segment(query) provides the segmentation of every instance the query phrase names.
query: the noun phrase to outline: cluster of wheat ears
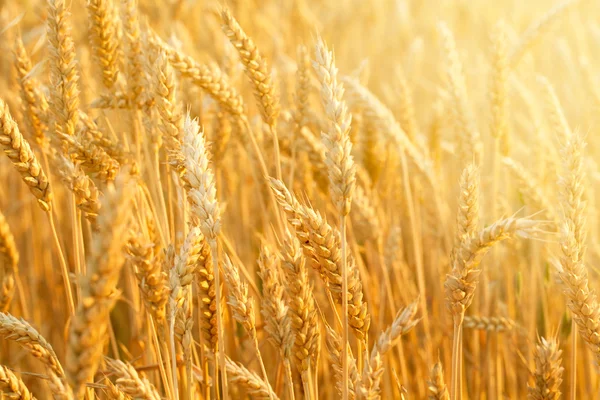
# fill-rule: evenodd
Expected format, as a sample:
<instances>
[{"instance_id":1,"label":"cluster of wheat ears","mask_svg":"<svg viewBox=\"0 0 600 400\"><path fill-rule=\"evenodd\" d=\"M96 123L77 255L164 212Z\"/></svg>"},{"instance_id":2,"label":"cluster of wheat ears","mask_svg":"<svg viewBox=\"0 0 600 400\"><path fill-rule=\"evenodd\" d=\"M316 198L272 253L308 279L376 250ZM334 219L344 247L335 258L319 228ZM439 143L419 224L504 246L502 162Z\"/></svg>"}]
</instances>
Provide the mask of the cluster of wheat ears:
<instances>
[{"instance_id":1,"label":"cluster of wheat ears","mask_svg":"<svg viewBox=\"0 0 600 400\"><path fill-rule=\"evenodd\" d=\"M6 156L0 159L0 398L5 399L313 399L559 399L591 399L600 397L600 306L594 291L600 281L599 166L596 161L600 121L600 10L596 1L570 0L551 5L546 1L364 0L5 0L0 2L0 147Z\"/></svg>"}]
</instances>

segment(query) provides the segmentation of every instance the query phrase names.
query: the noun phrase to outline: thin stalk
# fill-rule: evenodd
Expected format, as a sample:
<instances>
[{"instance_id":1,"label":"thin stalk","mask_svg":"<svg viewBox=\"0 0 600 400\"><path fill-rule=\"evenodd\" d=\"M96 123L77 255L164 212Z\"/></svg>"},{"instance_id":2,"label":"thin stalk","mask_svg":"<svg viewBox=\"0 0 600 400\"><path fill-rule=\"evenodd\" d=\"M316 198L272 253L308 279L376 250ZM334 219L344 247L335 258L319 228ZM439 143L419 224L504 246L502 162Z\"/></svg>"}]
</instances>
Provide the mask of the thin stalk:
<instances>
[{"instance_id":1,"label":"thin stalk","mask_svg":"<svg viewBox=\"0 0 600 400\"><path fill-rule=\"evenodd\" d=\"M82 249L81 230L80 213L76 205L75 199L75 195L73 194L69 197L71 197L71 213L72 232L73 240L75 247L74 253L75 255L75 272L76 276L81 276L82 272L82 256L83 252ZM78 284L75 289L76 289L76 297L79 302L81 299L81 289Z\"/></svg>"},{"instance_id":2,"label":"thin stalk","mask_svg":"<svg viewBox=\"0 0 600 400\"><path fill-rule=\"evenodd\" d=\"M577 375L577 344L578 328L574 318L572 318L571 334L572 338L571 364L571 382L570 393L569 400L576 400Z\"/></svg>"},{"instance_id":3,"label":"thin stalk","mask_svg":"<svg viewBox=\"0 0 600 400\"><path fill-rule=\"evenodd\" d=\"M70 285L69 272L65 257L63 251L61 247L56 228L55 224L52 209L47 213L52 233L53 239L55 244L59 259L67 299L70 315L75 315L75 307L72 293Z\"/></svg>"},{"instance_id":4,"label":"thin stalk","mask_svg":"<svg viewBox=\"0 0 600 400\"><path fill-rule=\"evenodd\" d=\"M257 337L255 332L254 337L254 345L256 352L257 359L259 363L265 382L268 384L269 380L268 381L268 376L266 370L261 353ZM271 392L269 392L269 399L273 400L273 398Z\"/></svg>"},{"instance_id":5,"label":"thin stalk","mask_svg":"<svg viewBox=\"0 0 600 400\"><path fill-rule=\"evenodd\" d=\"M276 126L272 125L270 125L270 129L272 136L274 149L275 151L275 163L277 179L283 182L282 178L282 174L280 158L280 150L277 131Z\"/></svg>"},{"instance_id":6,"label":"thin stalk","mask_svg":"<svg viewBox=\"0 0 600 400\"><path fill-rule=\"evenodd\" d=\"M424 269L422 259L422 251L420 241L421 237L418 233L416 223L416 216L413 201L414 200L410 183L410 178L408 174L408 167L405 154L404 149L400 149L400 153L402 170L402 178L408 209L409 221L411 232L414 256L416 265L417 280L420 296L419 294L421 312L422 314L423 328L425 335L425 344L427 364L431 364L431 341L430 327L427 306L427 298L424 273Z\"/></svg>"},{"instance_id":7,"label":"thin stalk","mask_svg":"<svg viewBox=\"0 0 600 400\"><path fill-rule=\"evenodd\" d=\"M174 393L175 400L179 399L179 392L178 388L179 386L178 382L177 369L176 357L175 338L175 315L171 315L171 320L169 324L169 339L171 359L171 369L174 388Z\"/></svg>"},{"instance_id":8,"label":"thin stalk","mask_svg":"<svg viewBox=\"0 0 600 400\"><path fill-rule=\"evenodd\" d=\"M216 297L217 331L218 329L218 361L215 357L215 374L220 368L222 382L223 394L223 399L228 400L227 377L225 359L225 344L224 335L221 306L221 298L220 275L218 245L217 239L210 239L210 245L213 262ZM215 376L215 380L214 384L218 392L218 376Z\"/></svg>"},{"instance_id":9,"label":"thin stalk","mask_svg":"<svg viewBox=\"0 0 600 400\"><path fill-rule=\"evenodd\" d=\"M259 163L261 172L264 178L270 176L267 167L255 136L249 123L247 119L243 117L242 121L248 133L252 147L256 154L257 159ZM269 188L269 197L273 206L277 216L276 221L276 225L279 232L283 233L284 229L282 224L283 218L280 208L278 204L272 191ZM281 171L279 165L277 173L279 181L281 179ZM276 150L278 153L278 140L275 145L277 146ZM274 141L276 140L276 136L274 136ZM276 157L280 157L277 154ZM279 158L278 161L278 166L279 164Z\"/></svg>"},{"instance_id":10,"label":"thin stalk","mask_svg":"<svg viewBox=\"0 0 600 400\"><path fill-rule=\"evenodd\" d=\"M166 363L170 360L163 361L161 355L161 345L162 347L162 352L168 359L169 353L168 349L164 340L159 340L158 334L155 327L155 323L149 315L150 321L150 327L155 348L158 359L158 364L161 377L164 385L166 389L172 393L175 391L174 385L171 379L171 375L166 372L165 367ZM164 336L164 331L160 338L162 339Z\"/></svg>"},{"instance_id":11,"label":"thin stalk","mask_svg":"<svg viewBox=\"0 0 600 400\"><path fill-rule=\"evenodd\" d=\"M313 390L311 386L311 373L310 364L308 368L308 369L302 373L302 377L301 377L303 387L304 397L307 400L312 400L313 398Z\"/></svg>"},{"instance_id":12,"label":"thin stalk","mask_svg":"<svg viewBox=\"0 0 600 400\"><path fill-rule=\"evenodd\" d=\"M461 373L462 365L460 357L462 346L462 320L460 324L454 324L453 342L452 355L452 368L451 391L451 400L457 400L461 399L461 393L460 389L461 381Z\"/></svg>"},{"instance_id":13,"label":"thin stalk","mask_svg":"<svg viewBox=\"0 0 600 400\"><path fill-rule=\"evenodd\" d=\"M285 376L286 383L288 390L288 399L291 400L295 400L294 389L292 374L291 364L288 358L284 358Z\"/></svg>"},{"instance_id":14,"label":"thin stalk","mask_svg":"<svg viewBox=\"0 0 600 400\"><path fill-rule=\"evenodd\" d=\"M342 356L342 377L341 377L343 384L342 396L343 400L348 400L349 391L348 384L348 302L348 288L347 265L346 227L346 219L344 214L340 218L342 269L342 327L343 331L342 340L343 345Z\"/></svg>"}]
</instances>

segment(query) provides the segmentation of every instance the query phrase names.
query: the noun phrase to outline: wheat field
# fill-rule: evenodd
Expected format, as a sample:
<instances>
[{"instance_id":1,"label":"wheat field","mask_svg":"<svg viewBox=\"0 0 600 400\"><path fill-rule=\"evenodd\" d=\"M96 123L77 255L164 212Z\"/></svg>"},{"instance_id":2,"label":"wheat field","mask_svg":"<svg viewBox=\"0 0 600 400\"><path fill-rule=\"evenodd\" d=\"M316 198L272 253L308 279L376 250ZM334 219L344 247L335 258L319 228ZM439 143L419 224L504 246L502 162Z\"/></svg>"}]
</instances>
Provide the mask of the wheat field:
<instances>
[{"instance_id":1,"label":"wheat field","mask_svg":"<svg viewBox=\"0 0 600 400\"><path fill-rule=\"evenodd\" d=\"M498 0L0 0L0 147L6 156L0 156L0 399L271 399L431 399L600 399L600 307L595 292L600 284L600 165L600 4L595 0Z\"/></svg>"}]
</instances>

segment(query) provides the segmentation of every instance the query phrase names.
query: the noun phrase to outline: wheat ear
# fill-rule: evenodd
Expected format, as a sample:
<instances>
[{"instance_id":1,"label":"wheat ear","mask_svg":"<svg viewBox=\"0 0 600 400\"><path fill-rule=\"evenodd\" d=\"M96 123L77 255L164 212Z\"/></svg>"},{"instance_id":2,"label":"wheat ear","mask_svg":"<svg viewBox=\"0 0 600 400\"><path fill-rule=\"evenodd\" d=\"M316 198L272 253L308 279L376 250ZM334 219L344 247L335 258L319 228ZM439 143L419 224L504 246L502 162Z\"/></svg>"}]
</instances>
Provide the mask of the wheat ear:
<instances>
[{"instance_id":1,"label":"wheat ear","mask_svg":"<svg viewBox=\"0 0 600 400\"><path fill-rule=\"evenodd\" d=\"M162 269L163 253L159 247L156 231L155 222L150 216L146 215L142 222L146 227L136 232L132 232L131 236L127 243L127 250L129 261L135 272L144 303L159 327L165 321L166 313L165 307L168 299L168 293L167 278L165 273Z\"/></svg>"},{"instance_id":2,"label":"wheat ear","mask_svg":"<svg viewBox=\"0 0 600 400\"><path fill-rule=\"evenodd\" d=\"M343 361L342 338L330 326L326 325L326 344L335 382L336 392L340 398L343 394L344 386L348 386L348 400L354 400L357 396L357 391L360 396L359 388L361 384L357 366L357 362L350 349L347 352L348 378L347 382L342 381L343 369ZM345 346L349 347L349 343Z\"/></svg>"},{"instance_id":3,"label":"wheat ear","mask_svg":"<svg viewBox=\"0 0 600 400\"><path fill-rule=\"evenodd\" d=\"M230 383L239 385L245 388L252 399L265 399L278 400L277 396L271 387L269 383L261 379L258 375L251 371L250 371L242 365L233 361L228 357L226 357L225 363L229 377L229 381Z\"/></svg>"},{"instance_id":4,"label":"wheat ear","mask_svg":"<svg viewBox=\"0 0 600 400\"><path fill-rule=\"evenodd\" d=\"M70 19L72 14L66 8L65 0L48 0L47 34L49 43L51 79L54 89L50 91L50 110L54 118L54 130L69 137L74 135L78 124L79 114L79 90L78 83L79 79Z\"/></svg>"},{"instance_id":5,"label":"wheat ear","mask_svg":"<svg viewBox=\"0 0 600 400\"><path fill-rule=\"evenodd\" d=\"M19 259L19 255L14 238L7 221L0 211L0 312L7 312L14 294L15 286L15 276L17 273L17 267Z\"/></svg>"},{"instance_id":6,"label":"wheat ear","mask_svg":"<svg viewBox=\"0 0 600 400\"><path fill-rule=\"evenodd\" d=\"M6 340L13 341L25 349L34 357L40 360L46 366L48 373L48 384L55 399L68 400L73 399L73 394L70 387L67 383L63 369L51 345L26 321L5 313L0 313L0 335Z\"/></svg>"},{"instance_id":7,"label":"wheat ear","mask_svg":"<svg viewBox=\"0 0 600 400\"><path fill-rule=\"evenodd\" d=\"M450 398L444 378L443 368L441 363L442 362L438 360L431 369L430 378L428 382L428 400L450 400Z\"/></svg>"},{"instance_id":8,"label":"wheat ear","mask_svg":"<svg viewBox=\"0 0 600 400\"><path fill-rule=\"evenodd\" d=\"M444 24L439 24L439 30L443 43L446 58L448 63L447 76L448 91L452 99L453 109L458 131L461 136L459 142L461 154L461 160L465 163L472 161L477 165L480 165L483 155L483 145L472 114L472 111L468 103L468 99L463 71L463 67L458 54L454 37L448 26Z\"/></svg>"},{"instance_id":9,"label":"wheat ear","mask_svg":"<svg viewBox=\"0 0 600 400\"><path fill-rule=\"evenodd\" d=\"M311 265L318 271L337 302L342 304L342 258L339 232L330 226L320 214L311 208L300 204L281 181L270 178L270 185L277 201L283 209L289 222L296 230L296 236L302 245L305 254L311 261ZM368 310L367 304L364 300L363 290L359 272L352 255L348 253L347 257L348 279L348 321L358 339L364 342L370 326L371 316Z\"/></svg>"},{"instance_id":10,"label":"wheat ear","mask_svg":"<svg viewBox=\"0 0 600 400\"><path fill-rule=\"evenodd\" d=\"M212 258L216 267L214 272L215 296L218 340L217 347L219 355L217 365L220 369L223 381L225 397L227 397L226 387L227 383L225 363L224 334L221 309L221 295L218 246L218 237L221 227L221 219L219 206L216 195L216 187L212 170L210 169L204 134L196 120L192 120L188 114L184 122L184 135L182 147L182 156L184 160L185 172L185 180L190 187L187 194L191 209L191 214L210 246Z\"/></svg>"},{"instance_id":11,"label":"wheat ear","mask_svg":"<svg viewBox=\"0 0 600 400\"><path fill-rule=\"evenodd\" d=\"M265 330L267 332L272 343L278 350L282 358L285 370L285 377L288 390L288 398L294 400L294 388L292 376L290 357L291 349L294 341L291 328L291 320L288 307L281 275L279 261L275 254L273 254L267 245L263 245L258 262L263 286L263 295L261 303L261 312L266 323Z\"/></svg>"},{"instance_id":12,"label":"wheat ear","mask_svg":"<svg viewBox=\"0 0 600 400\"><path fill-rule=\"evenodd\" d=\"M0 365L0 393L4 399L5 398L15 400L35 400L35 398L21 379L14 374L11 370L4 366Z\"/></svg>"},{"instance_id":13,"label":"wheat ear","mask_svg":"<svg viewBox=\"0 0 600 400\"><path fill-rule=\"evenodd\" d=\"M384 371L383 362L383 357L392 347L398 338L410 331L419 321L416 317L418 309L418 302L414 302L398 312L391 326L385 331L381 333L377 341L374 345L368 361L365 365L362 374L360 390L363 397L367 399L379 399L381 390L380 385L381 381L381 377Z\"/></svg>"},{"instance_id":14,"label":"wheat ear","mask_svg":"<svg viewBox=\"0 0 600 400\"><path fill-rule=\"evenodd\" d=\"M122 239L125 235L128 219L129 203L133 194L132 183L126 181L127 177L124 171L117 179L114 185L109 185L102 201L102 212L98 215L96 235L92 241L87 259L88 272L82 283L82 298L70 326L67 356L67 366L69 378L77 397L81 397L86 392L86 383L91 382L100 364L107 334L109 314L115 303L118 293L116 289L123 263Z\"/></svg>"},{"instance_id":15,"label":"wheat ear","mask_svg":"<svg viewBox=\"0 0 600 400\"><path fill-rule=\"evenodd\" d=\"M107 367L116 377L116 386L124 393L137 399L150 400L160 400L161 397L155 387L145 377L141 377L132 365L118 360L106 359Z\"/></svg>"},{"instance_id":16,"label":"wheat ear","mask_svg":"<svg viewBox=\"0 0 600 400\"><path fill-rule=\"evenodd\" d=\"M296 366L301 375L306 393L310 393L310 370L317 368L317 361L319 354L319 347L320 335L317 312L312 285L309 281L308 271L298 240L286 231L286 237L282 247L282 268L284 272L289 292L289 303L294 340L293 354L296 362Z\"/></svg>"},{"instance_id":17,"label":"wheat ear","mask_svg":"<svg viewBox=\"0 0 600 400\"><path fill-rule=\"evenodd\" d=\"M34 77L30 76L33 66L31 60L24 47L21 37L17 35L14 48L15 60L15 64L21 96L25 110L26 118L27 123L37 143L43 147L47 147L47 137L48 103L46 97L41 91L39 82Z\"/></svg>"},{"instance_id":18,"label":"wheat ear","mask_svg":"<svg viewBox=\"0 0 600 400\"><path fill-rule=\"evenodd\" d=\"M223 31L239 54L247 75L254 89L254 94L260 110L263 120L271 127L275 126L280 109L277 90L269 72L268 66L265 59L258 50L254 42L243 30L236 20L227 9L223 9L221 16L223 23L222 27Z\"/></svg>"},{"instance_id":19,"label":"wheat ear","mask_svg":"<svg viewBox=\"0 0 600 400\"><path fill-rule=\"evenodd\" d=\"M562 351L556 338L548 339L540 337L534 352L535 365L534 380L534 385L528 387L528 400L557 400L561 398L560 386L562 382L562 374L564 369L561 365L561 359Z\"/></svg>"},{"instance_id":20,"label":"wheat ear","mask_svg":"<svg viewBox=\"0 0 600 400\"><path fill-rule=\"evenodd\" d=\"M29 144L22 135L16 123L13 119L6 103L0 99L0 146L13 164L30 190L36 198L40 207L45 211L50 212L53 197L48 179L41 166L37 158L31 149Z\"/></svg>"},{"instance_id":21,"label":"wheat ear","mask_svg":"<svg viewBox=\"0 0 600 400\"><path fill-rule=\"evenodd\" d=\"M93 51L102 72L102 80L106 89L112 89L117 80L119 72L119 42L117 37L119 20L115 16L113 9L113 4L111 0L91 0L87 2L87 7L89 16L90 36Z\"/></svg>"},{"instance_id":22,"label":"wheat ear","mask_svg":"<svg viewBox=\"0 0 600 400\"><path fill-rule=\"evenodd\" d=\"M600 351L598 345L600 341L600 309L596 295L589 286L587 268L585 264L585 256L587 244L587 229L586 222L587 214L584 187L585 177L583 164L585 143L576 132L568 135L562 149L562 158L564 166L564 170L559 183L561 188L561 203L564 215L562 223L562 236L561 240L562 254L560 261L560 277L566 288L567 304L572 313L574 322L578 327L579 332L597 360L600 361Z\"/></svg>"}]
</instances>

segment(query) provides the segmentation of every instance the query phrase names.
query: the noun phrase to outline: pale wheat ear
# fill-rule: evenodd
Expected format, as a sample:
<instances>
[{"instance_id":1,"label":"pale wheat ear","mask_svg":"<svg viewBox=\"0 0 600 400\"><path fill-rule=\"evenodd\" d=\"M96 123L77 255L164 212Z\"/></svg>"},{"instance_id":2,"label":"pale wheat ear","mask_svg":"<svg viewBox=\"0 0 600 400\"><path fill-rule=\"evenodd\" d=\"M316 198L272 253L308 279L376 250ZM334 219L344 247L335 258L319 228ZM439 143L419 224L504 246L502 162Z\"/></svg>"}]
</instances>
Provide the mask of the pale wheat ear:
<instances>
[{"instance_id":1,"label":"pale wheat ear","mask_svg":"<svg viewBox=\"0 0 600 400\"><path fill-rule=\"evenodd\" d=\"M438 360L431 369L430 376L428 383L428 392L430 400L450 400L450 396L445 382L444 377L443 367L440 360L438 354Z\"/></svg>"},{"instance_id":2,"label":"pale wheat ear","mask_svg":"<svg viewBox=\"0 0 600 400\"><path fill-rule=\"evenodd\" d=\"M528 387L530 399L556 399L560 398L560 386L562 382L562 374L565 369L561 366L562 358L561 360L562 350L560 350L558 341L556 337L549 339L539 337L534 353L535 362L534 385Z\"/></svg>"}]
</instances>

